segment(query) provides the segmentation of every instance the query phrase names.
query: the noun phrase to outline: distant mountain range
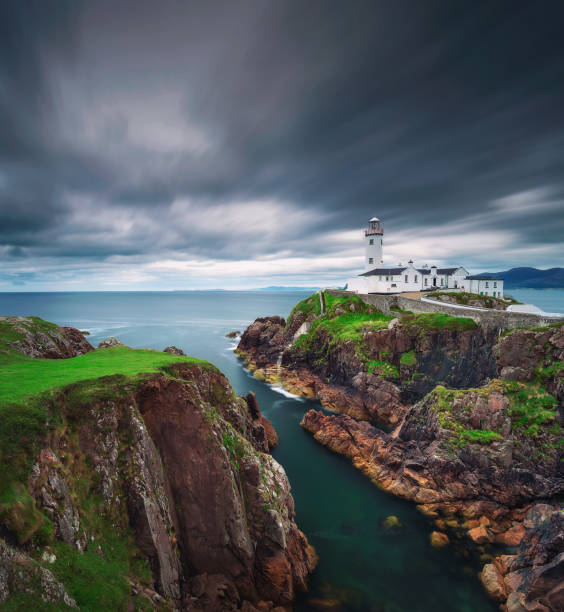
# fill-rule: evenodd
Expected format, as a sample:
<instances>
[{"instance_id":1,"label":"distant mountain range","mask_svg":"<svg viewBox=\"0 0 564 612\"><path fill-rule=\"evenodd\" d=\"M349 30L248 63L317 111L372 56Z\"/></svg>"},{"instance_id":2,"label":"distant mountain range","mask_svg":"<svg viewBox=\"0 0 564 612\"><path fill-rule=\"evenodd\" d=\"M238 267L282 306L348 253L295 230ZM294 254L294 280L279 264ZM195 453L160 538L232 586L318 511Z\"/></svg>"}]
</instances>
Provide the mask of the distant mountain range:
<instances>
[{"instance_id":1,"label":"distant mountain range","mask_svg":"<svg viewBox=\"0 0 564 612\"><path fill-rule=\"evenodd\" d=\"M485 273L498 278L503 278L505 288L533 288L537 289L550 288L564 288L564 268L557 267L544 270L530 267L513 268L507 271L495 273Z\"/></svg>"}]
</instances>

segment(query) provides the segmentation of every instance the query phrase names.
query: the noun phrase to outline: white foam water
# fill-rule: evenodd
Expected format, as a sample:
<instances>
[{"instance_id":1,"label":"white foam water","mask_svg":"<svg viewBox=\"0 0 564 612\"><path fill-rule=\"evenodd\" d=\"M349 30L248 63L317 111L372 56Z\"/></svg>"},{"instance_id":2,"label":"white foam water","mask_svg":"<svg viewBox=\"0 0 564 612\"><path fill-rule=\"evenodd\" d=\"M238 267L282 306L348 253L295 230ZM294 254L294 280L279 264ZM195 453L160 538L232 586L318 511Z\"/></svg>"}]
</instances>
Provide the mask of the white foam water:
<instances>
[{"instance_id":1,"label":"white foam water","mask_svg":"<svg viewBox=\"0 0 564 612\"><path fill-rule=\"evenodd\" d=\"M279 383L267 385L274 391L283 395L288 398L294 399L301 402L303 402L306 400L302 397L294 394L288 391Z\"/></svg>"}]
</instances>

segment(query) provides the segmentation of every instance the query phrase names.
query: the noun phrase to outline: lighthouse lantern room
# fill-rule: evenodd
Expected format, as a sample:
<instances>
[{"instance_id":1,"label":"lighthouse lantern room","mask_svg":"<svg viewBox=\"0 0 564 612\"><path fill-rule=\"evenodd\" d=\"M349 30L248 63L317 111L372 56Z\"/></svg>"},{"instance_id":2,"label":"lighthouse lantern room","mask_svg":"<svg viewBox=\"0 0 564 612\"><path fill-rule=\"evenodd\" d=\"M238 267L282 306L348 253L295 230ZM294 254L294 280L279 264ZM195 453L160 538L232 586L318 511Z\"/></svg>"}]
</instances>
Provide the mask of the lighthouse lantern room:
<instances>
[{"instance_id":1,"label":"lighthouse lantern room","mask_svg":"<svg viewBox=\"0 0 564 612\"><path fill-rule=\"evenodd\" d=\"M368 229L365 229L365 271L369 271L382 265L383 261L382 253L383 251L383 238L384 230L381 222L378 218L374 217L369 222Z\"/></svg>"}]
</instances>

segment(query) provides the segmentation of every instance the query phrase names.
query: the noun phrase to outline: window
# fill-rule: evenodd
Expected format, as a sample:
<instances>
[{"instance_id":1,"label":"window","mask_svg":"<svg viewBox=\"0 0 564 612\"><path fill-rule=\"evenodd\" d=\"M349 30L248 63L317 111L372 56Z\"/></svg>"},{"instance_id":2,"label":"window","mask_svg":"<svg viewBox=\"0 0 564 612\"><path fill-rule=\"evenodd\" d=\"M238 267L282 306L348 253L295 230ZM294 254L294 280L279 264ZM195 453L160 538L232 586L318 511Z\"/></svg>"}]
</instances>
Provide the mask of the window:
<instances>
[{"instance_id":1,"label":"window","mask_svg":"<svg viewBox=\"0 0 564 612\"><path fill-rule=\"evenodd\" d=\"M405 275L405 281L407 284L408 280L408 275Z\"/></svg>"},{"instance_id":2,"label":"window","mask_svg":"<svg viewBox=\"0 0 564 612\"><path fill-rule=\"evenodd\" d=\"M387 275L386 277L386 281L389 281L389 277Z\"/></svg>"},{"instance_id":3,"label":"window","mask_svg":"<svg viewBox=\"0 0 564 612\"><path fill-rule=\"evenodd\" d=\"M427 286L428 284L428 280L429 279L425 278L424 285Z\"/></svg>"},{"instance_id":4,"label":"window","mask_svg":"<svg viewBox=\"0 0 564 612\"><path fill-rule=\"evenodd\" d=\"M417 282L418 278L418 277L416 274L414 277L414 282Z\"/></svg>"},{"instance_id":5,"label":"window","mask_svg":"<svg viewBox=\"0 0 564 612\"><path fill-rule=\"evenodd\" d=\"M494 288L497 288L497 282L494 282L493 284Z\"/></svg>"},{"instance_id":6,"label":"window","mask_svg":"<svg viewBox=\"0 0 564 612\"><path fill-rule=\"evenodd\" d=\"M383 245L383 239L381 239L381 245Z\"/></svg>"},{"instance_id":7,"label":"window","mask_svg":"<svg viewBox=\"0 0 564 612\"><path fill-rule=\"evenodd\" d=\"M489 284L487 281L485 284L486 289L487 288L489 288Z\"/></svg>"},{"instance_id":8,"label":"window","mask_svg":"<svg viewBox=\"0 0 564 612\"><path fill-rule=\"evenodd\" d=\"M393 287L397 287L398 286L394 283L393 282L391 286Z\"/></svg>"},{"instance_id":9,"label":"window","mask_svg":"<svg viewBox=\"0 0 564 612\"><path fill-rule=\"evenodd\" d=\"M379 281L382 281L382 277L380 274L379 279Z\"/></svg>"},{"instance_id":10,"label":"window","mask_svg":"<svg viewBox=\"0 0 564 612\"><path fill-rule=\"evenodd\" d=\"M369 242L370 245L374 245L374 239L370 239Z\"/></svg>"},{"instance_id":11,"label":"window","mask_svg":"<svg viewBox=\"0 0 564 612\"><path fill-rule=\"evenodd\" d=\"M369 264L372 264L373 262L373 258L369 258Z\"/></svg>"},{"instance_id":12,"label":"window","mask_svg":"<svg viewBox=\"0 0 564 612\"><path fill-rule=\"evenodd\" d=\"M440 280L440 284L442 287L444 283L444 279L442 277Z\"/></svg>"},{"instance_id":13,"label":"window","mask_svg":"<svg viewBox=\"0 0 564 612\"><path fill-rule=\"evenodd\" d=\"M494 299L496 297L496 293L494 290L493 295Z\"/></svg>"}]
</instances>

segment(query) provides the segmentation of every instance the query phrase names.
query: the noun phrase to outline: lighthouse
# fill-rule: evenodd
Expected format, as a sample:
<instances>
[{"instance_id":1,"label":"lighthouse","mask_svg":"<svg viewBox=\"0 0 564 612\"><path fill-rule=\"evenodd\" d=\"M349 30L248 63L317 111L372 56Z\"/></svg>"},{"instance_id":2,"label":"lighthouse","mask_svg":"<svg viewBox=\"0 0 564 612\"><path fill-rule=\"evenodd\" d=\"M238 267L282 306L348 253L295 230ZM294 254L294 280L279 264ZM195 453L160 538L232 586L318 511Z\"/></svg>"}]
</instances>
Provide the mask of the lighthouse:
<instances>
[{"instance_id":1,"label":"lighthouse","mask_svg":"<svg viewBox=\"0 0 564 612\"><path fill-rule=\"evenodd\" d=\"M382 222L374 216L369 222L368 228L364 231L365 237L365 272L381 266L383 262L382 254L383 248L383 236L384 232Z\"/></svg>"}]
</instances>

